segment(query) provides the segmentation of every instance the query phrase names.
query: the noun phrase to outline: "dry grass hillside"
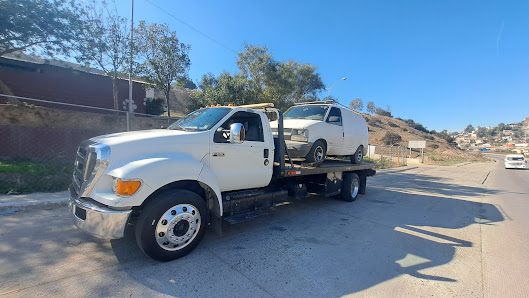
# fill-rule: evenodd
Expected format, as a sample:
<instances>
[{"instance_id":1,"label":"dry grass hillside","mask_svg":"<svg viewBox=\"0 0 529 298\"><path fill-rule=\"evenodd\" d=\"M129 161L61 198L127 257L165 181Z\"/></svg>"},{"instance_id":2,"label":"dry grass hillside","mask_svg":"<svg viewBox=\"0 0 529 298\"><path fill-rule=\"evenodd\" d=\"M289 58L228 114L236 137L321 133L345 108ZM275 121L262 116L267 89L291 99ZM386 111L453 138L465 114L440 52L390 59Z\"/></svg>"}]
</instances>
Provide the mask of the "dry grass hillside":
<instances>
[{"instance_id":1,"label":"dry grass hillside","mask_svg":"<svg viewBox=\"0 0 529 298\"><path fill-rule=\"evenodd\" d=\"M385 116L377 115L362 114L368 123L369 131L369 142L373 145L385 145L383 139L387 132L397 133L402 139L399 144L406 147L409 141L413 141L422 140L426 141L425 160L425 164L447 165L451 165L464 162L475 162L488 161L488 159L474 152L463 151L453 147L444 139L432 134L426 133L417 129L405 122L399 119ZM413 158L419 155L414 153Z\"/></svg>"}]
</instances>

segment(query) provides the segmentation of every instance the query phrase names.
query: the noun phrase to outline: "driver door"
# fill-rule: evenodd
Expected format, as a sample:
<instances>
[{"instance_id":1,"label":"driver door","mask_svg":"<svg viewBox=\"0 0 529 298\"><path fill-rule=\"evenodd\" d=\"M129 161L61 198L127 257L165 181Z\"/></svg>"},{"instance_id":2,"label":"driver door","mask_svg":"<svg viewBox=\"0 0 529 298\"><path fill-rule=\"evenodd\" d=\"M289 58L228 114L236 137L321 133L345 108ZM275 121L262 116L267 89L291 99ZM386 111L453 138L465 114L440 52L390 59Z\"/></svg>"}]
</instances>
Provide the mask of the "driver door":
<instances>
[{"instance_id":1,"label":"driver door","mask_svg":"<svg viewBox=\"0 0 529 298\"><path fill-rule=\"evenodd\" d=\"M327 153L329 155L341 155L343 151L344 141L344 133L342 117L340 109L335 107L332 107L329 112L326 119L326 130L329 134L326 134L326 139L328 144Z\"/></svg>"},{"instance_id":2,"label":"driver door","mask_svg":"<svg viewBox=\"0 0 529 298\"><path fill-rule=\"evenodd\" d=\"M271 179L273 163L273 148L270 148L269 136L264 136L261 116L256 113L245 111L241 111L235 113L215 130L210 142L209 167L216 175L221 191L256 188L268 185ZM245 127L246 133L245 140L239 144L229 142L229 136L227 133L232 123L241 123Z\"/></svg>"}]
</instances>

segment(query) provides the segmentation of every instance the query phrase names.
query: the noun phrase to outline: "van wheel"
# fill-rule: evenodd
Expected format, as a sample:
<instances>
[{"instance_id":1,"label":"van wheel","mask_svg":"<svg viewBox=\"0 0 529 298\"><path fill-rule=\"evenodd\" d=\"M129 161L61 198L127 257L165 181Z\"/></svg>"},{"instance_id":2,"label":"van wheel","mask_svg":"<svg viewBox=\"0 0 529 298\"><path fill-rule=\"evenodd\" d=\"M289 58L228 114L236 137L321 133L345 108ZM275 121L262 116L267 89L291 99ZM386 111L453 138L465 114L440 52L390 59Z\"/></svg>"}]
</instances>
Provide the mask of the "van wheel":
<instances>
[{"instance_id":1,"label":"van wheel","mask_svg":"<svg viewBox=\"0 0 529 298\"><path fill-rule=\"evenodd\" d=\"M363 146L359 146L357 150L354 155L351 156L351 163L356 164L360 164L363 160Z\"/></svg>"},{"instance_id":2,"label":"van wheel","mask_svg":"<svg viewBox=\"0 0 529 298\"><path fill-rule=\"evenodd\" d=\"M200 196L193 192L186 190L173 190L160 193L149 202L142 211L138 219L135 232L137 244L146 255L155 260L165 262L173 260L182 257L186 255L196 248L204 236L208 222L208 210L205 202Z\"/></svg>"},{"instance_id":3,"label":"van wheel","mask_svg":"<svg viewBox=\"0 0 529 298\"><path fill-rule=\"evenodd\" d=\"M360 185L360 181L359 176L355 173L346 173L344 176L342 189L341 192L342 199L349 202L355 201L359 193Z\"/></svg>"},{"instance_id":4,"label":"van wheel","mask_svg":"<svg viewBox=\"0 0 529 298\"><path fill-rule=\"evenodd\" d=\"M317 140L312 146L311 150L309 152L306 157L306 161L310 163L316 163L320 162L324 160L326 156L326 147L323 141L319 140Z\"/></svg>"}]
</instances>

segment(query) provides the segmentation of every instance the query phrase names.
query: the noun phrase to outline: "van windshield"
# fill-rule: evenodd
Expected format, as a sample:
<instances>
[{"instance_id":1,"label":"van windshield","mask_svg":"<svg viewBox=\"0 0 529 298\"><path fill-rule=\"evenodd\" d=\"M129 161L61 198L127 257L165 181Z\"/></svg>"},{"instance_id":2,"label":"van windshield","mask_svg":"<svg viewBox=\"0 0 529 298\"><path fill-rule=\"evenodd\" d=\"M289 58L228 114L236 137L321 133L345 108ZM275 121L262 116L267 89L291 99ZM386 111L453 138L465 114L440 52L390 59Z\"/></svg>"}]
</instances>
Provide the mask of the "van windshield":
<instances>
[{"instance_id":1,"label":"van windshield","mask_svg":"<svg viewBox=\"0 0 529 298\"><path fill-rule=\"evenodd\" d=\"M518 161L523 161L524 159L524 157L508 157L507 160Z\"/></svg>"},{"instance_id":2,"label":"van windshield","mask_svg":"<svg viewBox=\"0 0 529 298\"><path fill-rule=\"evenodd\" d=\"M318 120L323 121L323 120L329 106L323 105L311 105L309 106L295 106L290 108L286 111L284 115L284 119L299 119Z\"/></svg>"},{"instance_id":3,"label":"van windshield","mask_svg":"<svg viewBox=\"0 0 529 298\"><path fill-rule=\"evenodd\" d=\"M168 129L174 130L197 131L203 131L208 130L224 117L231 109L223 107L216 107L214 108L207 108L194 111L178 121L168 127Z\"/></svg>"}]
</instances>

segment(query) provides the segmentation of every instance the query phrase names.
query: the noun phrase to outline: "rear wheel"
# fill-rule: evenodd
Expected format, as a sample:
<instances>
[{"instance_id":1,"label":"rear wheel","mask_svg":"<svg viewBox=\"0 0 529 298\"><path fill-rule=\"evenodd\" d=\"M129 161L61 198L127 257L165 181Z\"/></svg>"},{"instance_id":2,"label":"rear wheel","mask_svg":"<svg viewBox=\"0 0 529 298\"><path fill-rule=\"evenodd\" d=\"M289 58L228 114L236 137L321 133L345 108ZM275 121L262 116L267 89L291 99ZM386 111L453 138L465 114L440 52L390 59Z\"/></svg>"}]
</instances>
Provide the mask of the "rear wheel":
<instances>
[{"instance_id":1,"label":"rear wheel","mask_svg":"<svg viewBox=\"0 0 529 298\"><path fill-rule=\"evenodd\" d=\"M353 156L351 156L351 163L356 164L360 164L363 160L363 146L359 146L357 150Z\"/></svg>"},{"instance_id":2,"label":"rear wheel","mask_svg":"<svg viewBox=\"0 0 529 298\"><path fill-rule=\"evenodd\" d=\"M326 147L324 142L320 140L317 140L312 146L311 150L309 152L306 157L306 161L311 163L315 163L320 162L324 160L326 156Z\"/></svg>"},{"instance_id":3,"label":"rear wheel","mask_svg":"<svg viewBox=\"0 0 529 298\"><path fill-rule=\"evenodd\" d=\"M359 193L360 185L360 180L359 176L355 173L345 173L343 181L342 189L341 194L343 200L350 202L355 201Z\"/></svg>"},{"instance_id":4,"label":"rear wheel","mask_svg":"<svg viewBox=\"0 0 529 298\"><path fill-rule=\"evenodd\" d=\"M187 190L174 190L158 194L155 198L147 204L140 214L136 227L136 240L141 250L147 255L153 259L164 262L173 260L184 256L191 252L200 242L204 236L208 221L208 211L205 201L197 194Z\"/></svg>"}]
</instances>

